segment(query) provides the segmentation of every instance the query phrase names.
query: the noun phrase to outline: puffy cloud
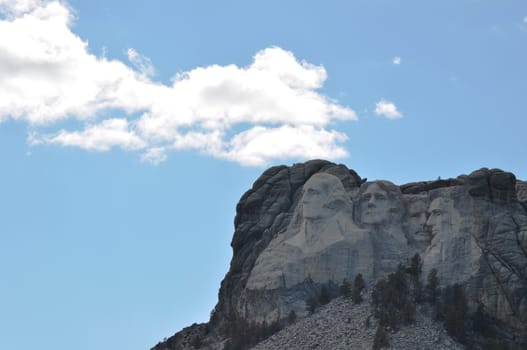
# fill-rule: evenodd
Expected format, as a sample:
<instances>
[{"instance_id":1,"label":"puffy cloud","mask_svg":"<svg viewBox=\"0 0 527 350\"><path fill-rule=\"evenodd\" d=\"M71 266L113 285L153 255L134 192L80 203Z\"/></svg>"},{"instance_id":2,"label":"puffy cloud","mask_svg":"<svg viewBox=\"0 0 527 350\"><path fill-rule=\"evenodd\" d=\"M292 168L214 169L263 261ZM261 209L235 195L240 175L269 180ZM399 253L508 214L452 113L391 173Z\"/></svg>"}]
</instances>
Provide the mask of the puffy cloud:
<instances>
[{"instance_id":1,"label":"puffy cloud","mask_svg":"<svg viewBox=\"0 0 527 350\"><path fill-rule=\"evenodd\" d=\"M24 119L33 124L43 124L50 123L73 116L79 119L91 119L97 112L110 108L121 108L127 111L136 110L142 106L133 97L138 97L140 90L152 84L142 80L139 74L120 62L99 59L87 51L87 44L69 30L71 16L69 10L58 2L49 2L18 17L0 21L0 91L0 121L7 118Z\"/></svg>"},{"instance_id":2,"label":"puffy cloud","mask_svg":"<svg viewBox=\"0 0 527 350\"><path fill-rule=\"evenodd\" d=\"M401 63L401 58L399 56L395 56L392 60L392 63L395 65L400 65Z\"/></svg>"},{"instance_id":3,"label":"puffy cloud","mask_svg":"<svg viewBox=\"0 0 527 350\"><path fill-rule=\"evenodd\" d=\"M264 165L273 159L282 157L284 153L295 158L303 158L307 153L313 158L337 158L346 156L347 152L344 148L337 146L337 143L347 140L347 136L341 133L334 131L327 131L323 129L318 129L312 126L301 126L295 127L287 126L283 126L276 128L267 128L258 126L237 135L229 142L228 149L220 154L220 156L229 159L235 160L247 165Z\"/></svg>"},{"instance_id":4,"label":"puffy cloud","mask_svg":"<svg viewBox=\"0 0 527 350\"><path fill-rule=\"evenodd\" d=\"M0 122L9 119L26 120L36 131L42 124L52 128L60 120L75 119L85 124L83 130L62 130L42 135L35 133L31 138L32 145L46 143L102 151L115 147L144 152L140 159L156 164L164 160L170 152L192 149L202 153L250 165L260 165L278 159L323 157L333 159L345 156L346 152L340 144L346 140L346 136L328 127L338 121L345 121L358 119L354 111L319 92L328 76L324 67L298 60L293 53L278 47L266 48L256 53L251 64L244 67L233 65L199 67L176 75L169 86L153 81L154 69L151 60L132 49L125 51L131 66L117 60L110 60L90 54L88 44L71 31L72 11L60 1L30 0L0 0L0 8L6 16L0 24ZM115 117L111 119L103 118L110 111Z\"/></svg>"},{"instance_id":5,"label":"puffy cloud","mask_svg":"<svg viewBox=\"0 0 527 350\"><path fill-rule=\"evenodd\" d=\"M396 105L393 103L385 100L381 100L376 104L375 113L378 115L383 116L389 119L394 119L401 118L402 114L398 111Z\"/></svg>"}]
</instances>

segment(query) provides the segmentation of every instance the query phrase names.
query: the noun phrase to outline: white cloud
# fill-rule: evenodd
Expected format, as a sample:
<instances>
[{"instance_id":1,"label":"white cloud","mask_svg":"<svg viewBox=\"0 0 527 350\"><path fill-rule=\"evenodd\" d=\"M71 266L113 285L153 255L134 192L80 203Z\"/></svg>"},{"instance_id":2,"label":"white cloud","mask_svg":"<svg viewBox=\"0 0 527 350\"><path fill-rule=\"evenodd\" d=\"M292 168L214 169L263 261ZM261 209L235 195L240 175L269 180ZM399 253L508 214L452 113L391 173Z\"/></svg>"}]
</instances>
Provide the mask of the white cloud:
<instances>
[{"instance_id":1,"label":"white cloud","mask_svg":"<svg viewBox=\"0 0 527 350\"><path fill-rule=\"evenodd\" d=\"M140 85L146 86L137 73L120 62L100 59L88 53L87 44L69 30L70 11L58 2L49 2L20 17L0 21L0 90L0 121L7 118L24 119L33 124L41 124L50 123L73 116L79 119L90 119L99 111L112 107L133 110L138 108L131 94L140 92Z\"/></svg>"},{"instance_id":2,"label":"white cloud","mask_svg":"<svg viewBox=\"0 0 527 350\"><path fill-rule=\"evenodd\" d=\"M132 48L127 49L127 56L130 62L144 75L148 77L152 77L154 75L155 71L154 67L150 59L146 56L142 55Z\"/></svg>"},{"instance_id":3,"label":"white cloud","mask_svg":"<svg viewBox=\"0 0 527 350\"><path fill-rule=\"evenodd\" d=\"M11 17L19 16L23 14L34 10L43 5L43 0L0 0L0 11Z\"/></svg>"},{"instance_id":4,"label":"white cloud","mask_svg":"<svg viewBox=\"0 0 527 350\"><path fill-rule=\"evenodd\" d=\"M272 159L281 158L285 155L297 158L303 158L307 153L312 158L337 158L346 156L347 152L344 148L337 146L337 143L347 140L347 136L341 133L334 131L327 131L323 129L318 129L312 126L301 126L297 127L283 126L276 128L267 128L258 126L237 135L229 142L228 149L219 155L225 158L239 161L243 164L250 165L263 165L267 163Z\"/></svg>"},{"instance_id":5,"label":"white cloud","mask_svg":"<svg viewBox=\"0 0 527 350\"><path fill-rule=\"evenodd\" d=\"M155 148L148 149L145 153L141 155L141 160L156 165L166 160L167 158L166 149L163 147L153 147Z\"/></svg>"},{"instance_id":6,"label":"white cloud","mask_svg":"<svg viewBox=\"0 0 527 350\"><path fill-rule=\"evenodd\" d=\"M155 71L150 60L131 48L126 53L132 67L120 61L97 56L89 52L88 44L71 31L72 11L60 1L29 0L0 0L0 8L8 17L0 22L0 122L9 119L26 120L37 132L31 138L33 144L48 143L101 151L117 146L127 150L145 150L141 160L157 163L166 159L167 152L192 149L202 153L246 164L260 165L278 159L323 157L333 159L345 156L346 152L340 145L346 136L328 128L335 122L358 119L354 111L319 92L328 76L324 67L298 60L293 53L277 47L267 48L256 53L251 64L244 67L233 65L199 67L176 75L169 86L150 80ZM82 130L60 130L54 133L39 134L38 129L42 124L52 128L58 121L74 118L86 124ZM101 119L110 109L115 116L111 119Z\"/></svg>"},{"instance_id":7,"label":"white cloud","mask_svg":"<svg viewBox=\"0 0 527 350\"><path fill-rule=\"evenodd\" d=\"M386 118L391 119L397 119L402 117L402 115L397 109L396 105L394 103L384 100L382 100L377 103L376 102L375 114L386 117Z\"/></svg>"},{"instance_id":8,"label":"white cloud","mask_svg":"<svg viewBox=\"0 0 527 350\"><path fill-rule=\"evenodd\" d=\"M73 146L88 150L101 151L107 151L114 147L119 147L126 150L137 150L145 148L147 144L131 129L126 119L107 119L96 125L89 125L82 131L71 131L61 130L54 135L42 135L44 136L33 135L30 139L30 143L35 144L41 144L46 143L53 144L57 144L65 146Z\"/></svg>"},{"instance_id":9,"label":"white cloud","mask_svg":"<svg viewBox=\"0 0 527 350\"><path fill-rule=\"evenodd\" d=\"M401 58L399 56L395 56L392 60L392 63L395 65L400 65L401 63Z\"/></svg>"}]
</instances>

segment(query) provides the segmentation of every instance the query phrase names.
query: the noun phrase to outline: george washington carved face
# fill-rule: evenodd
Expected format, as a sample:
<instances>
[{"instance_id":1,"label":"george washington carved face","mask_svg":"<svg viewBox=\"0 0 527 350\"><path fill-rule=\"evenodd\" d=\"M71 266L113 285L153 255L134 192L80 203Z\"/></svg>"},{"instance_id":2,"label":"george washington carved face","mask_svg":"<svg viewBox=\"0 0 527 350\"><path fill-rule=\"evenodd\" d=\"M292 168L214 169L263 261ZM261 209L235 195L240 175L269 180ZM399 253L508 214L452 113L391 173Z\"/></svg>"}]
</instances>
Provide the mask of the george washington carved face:
<instances>
[{"instance_id":1,"label":"george washington carved face","mask_svg":"<svg viewBox=\"0 0 527 350\"><path fill-rule=\"evenodd\" d=\"M305 184L303 188L303 194L301 202L302 206L302 215L304 219L312 220L325 219L332 216L345 206L345 201L349 199L343 186L339 178L333 175L323 173L319 173L312 176Z\"/></svg>"}]
</instances>

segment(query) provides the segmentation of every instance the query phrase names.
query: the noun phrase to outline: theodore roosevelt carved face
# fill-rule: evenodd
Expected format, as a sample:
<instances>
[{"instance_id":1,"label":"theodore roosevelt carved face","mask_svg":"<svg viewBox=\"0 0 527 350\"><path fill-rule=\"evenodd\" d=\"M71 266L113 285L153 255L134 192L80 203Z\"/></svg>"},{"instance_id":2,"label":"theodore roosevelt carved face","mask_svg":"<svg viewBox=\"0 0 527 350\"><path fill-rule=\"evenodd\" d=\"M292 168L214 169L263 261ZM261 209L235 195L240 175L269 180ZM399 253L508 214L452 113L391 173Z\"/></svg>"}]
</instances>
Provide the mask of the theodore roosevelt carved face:
<instances>
[{"instance_id":1,"label":"theodore roosevelt carved face","mask_svg":"<svg viewBox=\"0 0 527 350\"><path fill-rule=\"evenodd\" d=\"M428 197L425 195L414 195L412 196L408 196L406 218L406 225L410 238L413 242L417 242L422 245L429 244L431 237L426 228L426 224L428 219Z\"/></svg>"}]
</instances>

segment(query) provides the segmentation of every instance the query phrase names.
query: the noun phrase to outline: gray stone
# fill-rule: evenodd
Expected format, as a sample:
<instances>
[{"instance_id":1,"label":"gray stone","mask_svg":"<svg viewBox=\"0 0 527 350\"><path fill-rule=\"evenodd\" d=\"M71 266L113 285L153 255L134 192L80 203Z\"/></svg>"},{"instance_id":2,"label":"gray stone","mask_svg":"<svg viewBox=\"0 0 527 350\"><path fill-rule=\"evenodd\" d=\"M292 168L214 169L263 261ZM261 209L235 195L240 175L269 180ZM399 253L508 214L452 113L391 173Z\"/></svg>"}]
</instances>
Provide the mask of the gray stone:
<instances>
[{"instance_id":1,"label":"gray stone","mask_svg":"<svg viewBox=\"0 0 527 350\"><path fill-rule=\"evenodd\" d=\"M514 333L527 335L527 183L516 179L513 174L497 169L484 168L452 179L419 182L398 186L388 181L367 182L346 167L321 160L315 160L290 166L280 166L267 169L242 197L236 208L235 230L232 242L233 254L230 269L221 284L218 302L207 325L197 325L184 330L154 349L158 350L182 348L184 334L200 335L204 340L203 348L220 350L226 339L224 330L237 319L252 322L284 322L292 309L300 317L306 317L305 300L319 291L322 284L338 286L344 278L351 280L360 272L370 286L379 278L395 270L399 263L407 263L413 254L419 253L423 261L423 275L436 268L441 286L457 283L464 284L472 311L481 304L490 315L504 324Z\"/></svg>"},{"instance_id":2,"label":"gray stone","mask_svg":"<svg viewBox=\"0 0 527 350\"><path fill-rule=\"evenodd\" d=\"M357 305L346 299L338 298L322 308L314 314L299 321L285 328L252 348L254 350L275 350L279 349L300 350L315 348L322 350L360 350L371 349L376 329L376 321L367 327L367 319L374 320L367 298L363 303ZM418 311L415 324L402 327L398 332L390 334L390 349L422 349L436 350L451 349L461 350L465 348L449 337L441 324L434 320L426 314ZM315 333L314 337L306 336Z\"/></svg>"}]
</instances>

